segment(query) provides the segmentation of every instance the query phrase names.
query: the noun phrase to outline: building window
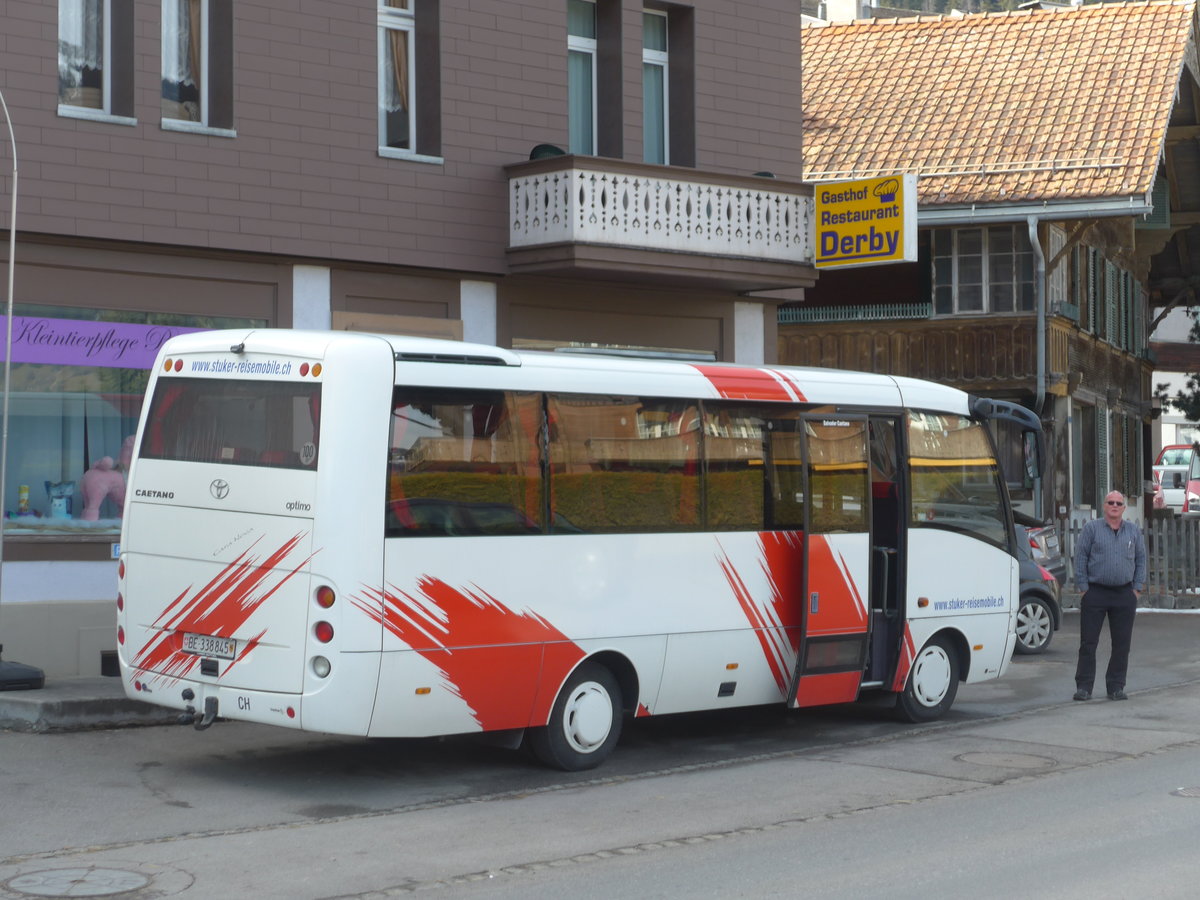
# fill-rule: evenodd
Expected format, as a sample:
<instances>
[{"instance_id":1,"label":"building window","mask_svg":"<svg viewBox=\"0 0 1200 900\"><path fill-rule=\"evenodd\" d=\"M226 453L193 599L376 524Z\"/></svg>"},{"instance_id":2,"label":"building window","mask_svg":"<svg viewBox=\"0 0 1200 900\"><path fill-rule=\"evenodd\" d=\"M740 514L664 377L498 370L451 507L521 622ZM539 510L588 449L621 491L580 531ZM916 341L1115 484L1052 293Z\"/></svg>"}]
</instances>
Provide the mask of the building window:
<instances>
[{"instance_id":1,"label":"building window","mask_svg":"<svg viewBox=\"0 0 1200 900\"><path fill-rule=\"evenodd\" d=\"M1105 417L1097 414L1097 409L1094 405L1073 403L1071 424L1072 490L1076 507L1097 508L1099 499L1107 493L1105 477L1106 469L1100 463L1107 460L1107 449L1106 445L1107 431L1101 427Z\"/></svg>"},{"instance_id":2,"label":"building window","mask_svg":"<svg viewBox=\"0 0 1200 900\"><path fill-rule=\"evenodd\" d=\"M665 164L670 160L669 147L668 34L668 21L665 12L643 11L643 137L644 161L653 164Z\"/></svg>"},{"instance_id":3,"label":"building window","mask_svg":"<svg viewBox=\"0 0 1200 900\"><path fill-rule=\"evenodd\" d=\"M568 103L569 153L583 155L596 155L596 54L597 48L596 5L588 0L568 0Z\"/></svg>"},{"instance_id":4,"label":"building window","mask_svg":"<svg viewBox=\"0 0 1200 900\"><path fill-rule=\"evenodd\" d=\"M132 117L133 105L132 48L133 31L132 0L59 0L58 43L59 113L80 117L108 116Z\"/></svg>"},{"instance_id":5,"label":"building window","mask_svg":"<svg viewBox=\"0 0 1200 900\"><path fill-rule=\"evenodd\" d=\"M104 88L107 72L105 62L108 56L110 11L107 0L59 0L59 103L66 105L108 111L107 94Z\"/></svg>"},{"instance_id":6,"label":"building window","mask_svg":"<svg viewBox=\"0 0 1200 900\"><path fill-rule=\"evenodd\" d=\"M378 128L381 154L405 158L415 156L436 157L440 152L440 35L438 0L380 0L378 10Z\"/></svg>"},{"instance_id":7,"label":"building window","mask_svg":"<svg viewBox=\"0 0 1200 900\"><path fill-rule=\"evenodd\" d=\"M162 69L161 112L164 127L174 130L189 130L193 128L232 129L232 0L164 0L162 10Z\"/></svg>"},{"instance_id":8,"label":"building window","mask_svg":"<svg viewBox=\"0 0 1200 900\"><path fill-rule=\"evenodd\" d=\"M379 126L381 145L395 149L414 151L416 128L415 106L413 102L415 70L414 44L415 16L409 0L383 0L378 10L380 74L379 97Z\"/></svg>"},{"instance_id":9,"label":"building window","mask_svg":"<svg viewBox=\"0 0 1200 900\"><path fill-rule=\"evenodd\" d=\"M1013 224L982 228L936 229L932 236L932 268L935 314L1031 312L1035 304L1033 254L1024 225Z\"/></svg>"}]
</instances>

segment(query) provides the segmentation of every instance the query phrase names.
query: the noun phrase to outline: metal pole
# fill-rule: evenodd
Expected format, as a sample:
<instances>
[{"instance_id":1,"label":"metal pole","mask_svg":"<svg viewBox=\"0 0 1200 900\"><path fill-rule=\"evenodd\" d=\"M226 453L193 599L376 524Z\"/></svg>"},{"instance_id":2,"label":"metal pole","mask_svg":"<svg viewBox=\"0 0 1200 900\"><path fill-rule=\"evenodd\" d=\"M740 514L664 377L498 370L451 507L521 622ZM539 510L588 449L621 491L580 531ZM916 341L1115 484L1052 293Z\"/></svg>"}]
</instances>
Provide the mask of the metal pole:
<instances>
[{"instance_id":1,"label":"metal pole","mask_svg":"<svg viewBox=\"0 0 1200 900\"><path fill-rule=\"evenodd\" d=\"M4 526L9 436L10 390L14 296L15 247L18 182L18 164L17 147L7 104L2 91L0 91L0 106L3 110L8 130L12 155L12 182L9 225L9 247L7 265L7 298L2 422L0 426L0 604L3 600Z\"/></svg>"},{"instance_id":2,"label":"metal pole","mask_svg":"<svg viewBox=\"0 0 1200 900\"><path fill-rule=\"evenodd\" d=\"M2 422L0 426L0 609L2 609L3 590L5 510L8 450L9 446L9 417L14 299L14 285L18 180L17 148L10 115L5 98L0 91L0 100L8 130L12 154L12 183L9 226L9 243L7 277L7 299ZM35 667L0 659L0 690L21 689L39 689L44 687L44 671Z\"/></svg>"}]
</instances>

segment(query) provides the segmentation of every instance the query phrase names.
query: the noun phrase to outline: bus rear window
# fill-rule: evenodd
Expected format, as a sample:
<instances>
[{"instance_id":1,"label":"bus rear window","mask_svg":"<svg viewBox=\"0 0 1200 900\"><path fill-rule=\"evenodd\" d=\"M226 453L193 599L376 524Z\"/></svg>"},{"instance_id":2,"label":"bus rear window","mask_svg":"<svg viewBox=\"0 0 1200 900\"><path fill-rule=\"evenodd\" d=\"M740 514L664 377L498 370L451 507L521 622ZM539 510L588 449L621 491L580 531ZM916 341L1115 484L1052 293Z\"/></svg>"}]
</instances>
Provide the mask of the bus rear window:
<instances>
[{"instance_id":1,"label":"bus rear window","mask_svg":"<svg viewBox=\"0 0 1200 900\"><path fill-rule=\"evenodd\" d=\"M320 404L320 383L314 383L171 378L158 380L139 453L143 458L180 461L313 470L317 469Z\"/></svg>"}]
</instances>

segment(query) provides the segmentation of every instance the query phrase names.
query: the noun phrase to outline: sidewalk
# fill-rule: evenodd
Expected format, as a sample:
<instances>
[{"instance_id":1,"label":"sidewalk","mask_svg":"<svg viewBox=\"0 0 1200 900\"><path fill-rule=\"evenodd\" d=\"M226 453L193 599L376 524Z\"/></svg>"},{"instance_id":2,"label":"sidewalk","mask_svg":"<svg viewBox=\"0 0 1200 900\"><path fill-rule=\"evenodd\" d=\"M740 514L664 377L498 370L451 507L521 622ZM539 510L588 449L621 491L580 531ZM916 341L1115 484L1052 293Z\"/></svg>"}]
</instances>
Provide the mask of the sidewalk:
<instances>
[{"instance_id":1,"label":"sidewalk","mask_svg":"<svg viewBox=\"0 0 1200 900\"><path fill-rule=\"evenodd\" d=\"M173 723L179 713L125 697L120 678L96 676L47 679L45 687L35 690L0 691L0 729L37 733Z\"/></svg>"}]
</instances>

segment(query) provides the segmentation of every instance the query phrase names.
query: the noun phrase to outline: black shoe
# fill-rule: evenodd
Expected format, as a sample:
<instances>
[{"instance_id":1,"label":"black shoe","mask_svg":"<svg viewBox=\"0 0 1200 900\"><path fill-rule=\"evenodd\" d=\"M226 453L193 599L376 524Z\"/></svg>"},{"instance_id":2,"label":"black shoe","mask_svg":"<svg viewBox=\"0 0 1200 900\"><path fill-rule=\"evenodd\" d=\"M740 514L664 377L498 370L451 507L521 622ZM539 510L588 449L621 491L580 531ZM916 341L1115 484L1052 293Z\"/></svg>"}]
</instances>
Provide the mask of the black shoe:
<instances>
[{"instance_id":1,"label":"black shoe","mask_svg":"<svg viewBox=\"0 0 1200 900\"><path fill-rule=\"evenodd\" d=\"M1091 695L1090 691L1083 689L1078 689L1073 696L1073 700L1080 701L1086 701L1090 699Z\"/></svg>"},{"instance_id":2,"label":"black shoe","mask_svg":"<svg viewBox=\"0 0 1200 900\"><path fill-rule=\"evenodd\" d=\"M1116 701L1121 700L1127 700L1128 698L1124 690L1117 690L1108 693L1108 699Z\"/></svg>"}]
</instances>

